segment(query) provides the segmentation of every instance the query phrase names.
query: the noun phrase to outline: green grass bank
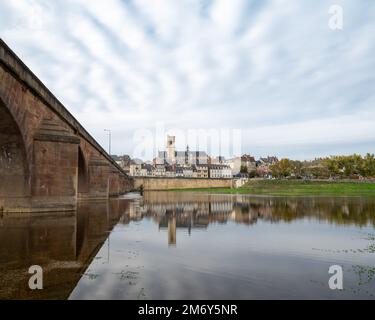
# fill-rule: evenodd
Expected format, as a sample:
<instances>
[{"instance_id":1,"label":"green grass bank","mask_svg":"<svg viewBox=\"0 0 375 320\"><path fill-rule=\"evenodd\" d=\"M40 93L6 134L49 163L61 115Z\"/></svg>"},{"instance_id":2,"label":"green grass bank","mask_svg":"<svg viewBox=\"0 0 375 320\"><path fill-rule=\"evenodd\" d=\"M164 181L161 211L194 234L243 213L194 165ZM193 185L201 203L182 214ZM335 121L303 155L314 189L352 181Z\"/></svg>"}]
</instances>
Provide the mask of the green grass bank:
<instances>
[{"instance_id":1,"label":"green grass bank","mask_svg":"<svg viewBox=\"0 0 375 320\"><path fill-rule=\"evenodd\" d=\"M203 192L227 194L246 194L261 195L284 196L367 196L375 196L375 182L360 182L326 181L313 181L291 180L250 180L247 184L242 187L236 189L226 188L210 188L188 189L181 190L174 189L170 191L188 191Z\"/></svg>"}]
</instances>

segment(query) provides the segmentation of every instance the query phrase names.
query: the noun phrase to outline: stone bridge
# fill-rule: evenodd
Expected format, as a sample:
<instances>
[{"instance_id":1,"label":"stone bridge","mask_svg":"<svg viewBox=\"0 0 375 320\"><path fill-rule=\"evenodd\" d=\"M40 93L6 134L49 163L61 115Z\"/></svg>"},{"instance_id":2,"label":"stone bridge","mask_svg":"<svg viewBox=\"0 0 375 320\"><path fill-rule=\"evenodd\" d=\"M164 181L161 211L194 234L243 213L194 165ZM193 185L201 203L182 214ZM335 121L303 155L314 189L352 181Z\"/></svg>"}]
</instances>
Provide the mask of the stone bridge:
<instances>
[{"instance_id":1,"label":"stone bridge","mask_svg":"<svg viewBox=\"0 0 375 320\"><path fill-rule=\"evenodd\" d=\"M117 164L57 99L0 38L0 214L6 212L35 212L76 210L77 199L104 199L122 194L133 188L133 181Z\"/></svg>"}]
</instances>

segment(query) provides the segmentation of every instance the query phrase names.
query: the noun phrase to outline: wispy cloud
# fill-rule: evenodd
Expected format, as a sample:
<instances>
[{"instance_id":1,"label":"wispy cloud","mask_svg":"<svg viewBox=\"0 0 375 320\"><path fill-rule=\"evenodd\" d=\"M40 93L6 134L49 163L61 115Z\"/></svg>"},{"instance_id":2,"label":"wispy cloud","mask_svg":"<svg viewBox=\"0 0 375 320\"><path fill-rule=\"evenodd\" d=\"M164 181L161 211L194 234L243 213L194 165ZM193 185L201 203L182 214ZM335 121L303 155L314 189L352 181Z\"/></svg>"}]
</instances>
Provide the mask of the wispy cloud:
<instances>
[{"instance_id":1,"label":"wispy cloud","mask_svg":"<svg viewBox=\"0 0 375 320\"><path fill-rule=\"evenodd\" d=\"M10 1L0 0L0 35L56 95L99 142L106 143L103 128L112 127L115 153L131 153L134 148L132 137L137 128L153 128L156 122L164 122L167 128L237 128L243 130L243 151L257 154L275 151L281 156L306 157L341 152L364 152L375 140L375 58L375 4L370 0L339 0L334 2L344 7L344 30L333 31L328 28L329 8L332 4L324 0L305 2L294 0L213 0L209 1L137 0L131 1L111 0L107 1L27 0Z\"/></svg>"}]
</instances>

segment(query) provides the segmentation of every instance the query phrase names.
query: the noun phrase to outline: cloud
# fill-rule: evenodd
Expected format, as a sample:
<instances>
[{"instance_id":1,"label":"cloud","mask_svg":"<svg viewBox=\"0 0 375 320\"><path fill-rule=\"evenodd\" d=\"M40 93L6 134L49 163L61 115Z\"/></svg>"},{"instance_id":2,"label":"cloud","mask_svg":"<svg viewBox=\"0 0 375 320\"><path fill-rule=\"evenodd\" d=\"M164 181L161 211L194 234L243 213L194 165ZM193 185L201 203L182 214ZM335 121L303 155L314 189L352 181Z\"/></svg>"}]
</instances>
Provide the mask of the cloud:
<instances>
[{"instance_id":1,"label":"cloud","mask_svg":"<svg viewBox=\"0 0 375 320\"><path fill-rule=\"evenodd\" d=\"M311 158L330 151L317 146L329 145L334 152L361 152L375 141L375 131L371 128L375 118L375 74L375 44L373 32L375 25L375 6L371 0L358 2L353 0L335 1L344 8L344 30L332 31L328 26L330 4L323 0L308 3L298 1L272 0L265 1L223 0L200 1L188 0L174 1L170 0L98 1L27 0L11 1L0 0L0 35L101 144L106 145L105 128L113 128L113 149L117 154L132 153L135 147L132 137L136 130L142 128L154 129L156 122L163 122L167 128L178 128L185 130L196 128L230 128L243 130L243 152L257 154L277 151L280 155ZM296 151L301 145L312 147L303 154Z\"/></svg>"}]
</instances>

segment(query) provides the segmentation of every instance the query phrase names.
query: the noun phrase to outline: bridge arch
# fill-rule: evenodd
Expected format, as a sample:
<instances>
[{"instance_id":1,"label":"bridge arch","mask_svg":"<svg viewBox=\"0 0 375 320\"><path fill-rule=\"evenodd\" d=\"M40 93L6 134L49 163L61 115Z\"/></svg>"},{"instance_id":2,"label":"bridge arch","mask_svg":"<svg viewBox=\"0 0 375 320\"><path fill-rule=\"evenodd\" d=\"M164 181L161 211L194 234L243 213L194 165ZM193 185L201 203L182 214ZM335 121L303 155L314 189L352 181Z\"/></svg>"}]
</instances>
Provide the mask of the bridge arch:
<instances>
[{"instance_id":1,"label":"bridge arch","mask_svg":"<svg viewBox=\"0 0 375 320\"><path fill-rule=\"evenodd\" d=\"M27 158L25 143L19 127L11 112L4 102L0 98L0 177L0 209L8 204L3 201L10 201L19 203L21 206L24 204L25 198L29 197L31 193L30 182L30 170Z\"/></svg>"}]
</instances>

